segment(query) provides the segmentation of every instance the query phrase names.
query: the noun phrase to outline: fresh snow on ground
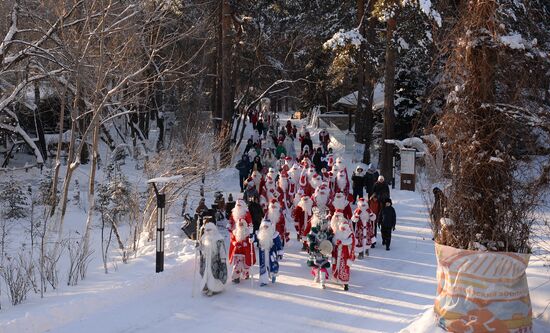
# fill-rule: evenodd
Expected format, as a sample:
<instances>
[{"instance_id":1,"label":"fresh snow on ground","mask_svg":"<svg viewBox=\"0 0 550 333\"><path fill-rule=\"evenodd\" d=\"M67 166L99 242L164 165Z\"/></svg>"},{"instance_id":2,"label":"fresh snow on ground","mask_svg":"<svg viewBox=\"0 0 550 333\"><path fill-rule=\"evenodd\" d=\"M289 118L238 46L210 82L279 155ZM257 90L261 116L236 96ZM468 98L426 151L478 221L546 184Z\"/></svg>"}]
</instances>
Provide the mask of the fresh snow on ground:
<instances>
[{"instance_id":1,"label":"fresh snow on ground","mask_svg":"<svg viewBox=\"0 0 550 333\"><path fill-rule=\"evenodd\" d=\"M106 275L100 261L94 261L88 278L75 287L62 286L57 292L49 292L44 299L32 297L17 307L5 307L0 312L0 333L53 332L57 333L86 332L243 332L248 331L271 332L401 332L441 332L434 325L432 306L436 290L436 263L431 232L429 228L427 212L420 193L395 190L391 193L397 215L397 226L392 238L392 249L388 251L381 247L371 249L369 257L353 262L350 289L347 293L341 287L330 283L324 291L313 283L306 262L306 254L300 251L301 245L292 240L286 247L277 283L260 288L258 281L258 267L254 267L255 278L236 285L229 283L224 293L207 298L198 292L192 297L194 281L195 260L194 243L182 236L178 205L167 216L165 271L155 274L155 243L151 242L142 247L139 256L126 265L120 263ZM535 322L535 332L550 332L550 319L545 307L550 301L550 274L539 256L533 256L528 275L535 316L542 314ZM207 188L238 196L238 171L231 167L206 176ZM84 219L84 214L71 213L69 223ZM344 148L341 142L333 144L343 154ZM212 195L207 193L207 203L211 203ZM316 140L317 130L312 130L312 137ZM191 203L197 200L196 196L190 199Z\"/></svg>"}]
</instances>

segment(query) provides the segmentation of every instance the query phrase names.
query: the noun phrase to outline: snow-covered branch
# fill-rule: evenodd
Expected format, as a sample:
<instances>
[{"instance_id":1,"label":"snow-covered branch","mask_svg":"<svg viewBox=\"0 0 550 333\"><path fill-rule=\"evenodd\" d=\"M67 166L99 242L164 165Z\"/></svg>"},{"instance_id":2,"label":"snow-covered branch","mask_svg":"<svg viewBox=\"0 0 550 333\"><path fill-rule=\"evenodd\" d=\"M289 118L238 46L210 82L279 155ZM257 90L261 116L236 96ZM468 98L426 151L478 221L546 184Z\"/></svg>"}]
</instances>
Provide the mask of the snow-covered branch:
<instances>
[{"instance_id":1,"label":"snow-covered branch","mask_svg":"<svg viewBox=\"0 0 550 333\"><path fill-rule=\"evenodd\" d=\"M0 63L2 63L4 58L4 55L18 30L17 25L17 21L18 17L19 7L17 3L15 3L11 13L11 23L10 27L3 40L0 44Z\"/></svg>"},{"instance_id":2,"label":"snow-covered branch","mask_svg":"<svg viewBox=\"0 0 550 333\"><path fill-rule=\"evenodd\" d=\"M366 40L360 33L358 27L348 31L341 30L336 33L328 40L323 44L323 48L333 50L344 47L348 45L352 45L354 47L358 49L362 42L366 42Z\"/></svg>"}]
</instances>

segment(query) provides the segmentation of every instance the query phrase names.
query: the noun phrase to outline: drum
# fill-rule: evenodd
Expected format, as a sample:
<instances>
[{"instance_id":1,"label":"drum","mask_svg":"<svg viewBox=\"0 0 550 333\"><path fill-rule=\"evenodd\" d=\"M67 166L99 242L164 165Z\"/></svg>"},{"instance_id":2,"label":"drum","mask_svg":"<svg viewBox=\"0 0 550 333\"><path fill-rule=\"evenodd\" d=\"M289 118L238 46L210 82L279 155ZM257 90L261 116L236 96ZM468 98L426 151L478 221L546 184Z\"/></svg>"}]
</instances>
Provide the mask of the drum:
<instances>
[{"instance_id":1,"label":"drum","mask_svg":"<svg viewBox=\"0 0 550 333\"><path fill-rule=\"evenodd\" d=\"M320 243L319 248L320 253L326 256L330 256L332 255L333 247L332 243L328 240L324 240Z\"/></svg>"}]
</instances>

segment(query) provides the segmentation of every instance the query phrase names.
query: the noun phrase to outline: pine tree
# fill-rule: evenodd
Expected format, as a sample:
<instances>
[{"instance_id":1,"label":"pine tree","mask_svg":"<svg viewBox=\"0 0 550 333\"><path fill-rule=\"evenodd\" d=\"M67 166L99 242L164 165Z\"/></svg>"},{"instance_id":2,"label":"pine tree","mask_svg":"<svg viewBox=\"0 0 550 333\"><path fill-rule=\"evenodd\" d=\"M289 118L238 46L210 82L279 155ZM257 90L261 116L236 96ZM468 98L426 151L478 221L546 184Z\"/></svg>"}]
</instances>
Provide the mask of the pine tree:
<instances>
[{"instance_id":1,"label":"pine tree","mask_svg":"<svg viewBox=\"0 0 550 333\"><path fill-rule=\"evenodd\" d=\"M26 206L28 206L27 197L23 191L20 183L11 177L10 181L6 183L2 184L0 191L0 202L2 205L2 217L7 220L18 219L22 218L27 216Z\"/></svg>"}]
</instances>

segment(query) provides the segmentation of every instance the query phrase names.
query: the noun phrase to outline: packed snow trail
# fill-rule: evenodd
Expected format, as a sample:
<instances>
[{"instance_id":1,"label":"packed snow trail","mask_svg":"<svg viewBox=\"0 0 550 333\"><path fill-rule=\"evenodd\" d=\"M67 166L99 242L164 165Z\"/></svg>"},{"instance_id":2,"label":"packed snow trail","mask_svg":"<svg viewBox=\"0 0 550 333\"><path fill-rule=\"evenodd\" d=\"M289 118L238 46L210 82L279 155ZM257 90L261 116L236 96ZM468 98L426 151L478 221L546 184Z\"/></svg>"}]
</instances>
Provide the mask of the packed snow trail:
<instances>
[{"instance_id":1,"label":"packed snow trail","mask_svg":"<svg viewBox=\"0 0 550 333\"><path fill-rule=\"evenodd\" d=\"M114 290L109 301L109 290L103 291L106 300L96 307L82 299L66 304L68 316L72 311L70 307L83 307L90 310L58 326L52 326L49 332L188 332L198 330L202 332L242 332L246 330L261 328L265 331L301 332L312 330L327 332L394 332L404 327L416 316L432 303L435 289L435 266L433 262L433 244L422 213L409 205L402 206L398 197L403 193L395 193L400 223L397 228L393 247L390 252L380 248L371 249L371 257L354 261L350 289L347 293L339 286L329 282L325 291L313 283L306 262L306 253L299 251L300 245L295 241L288 244L277 282L266 287L259 287L257 265L254 270L256 279L252 288L250 281L243 281L237 285L229 284L226 291L210 298L199 294L191 299L193 255L186 255L182 264L174 263L174 258L169 258L170 264L163 273L135 287L131 285L120 291ZM61 307L54 312L45 315L63 316ZM88 301L98 302L92 295Z\"/></svg>"}]
</instances>

